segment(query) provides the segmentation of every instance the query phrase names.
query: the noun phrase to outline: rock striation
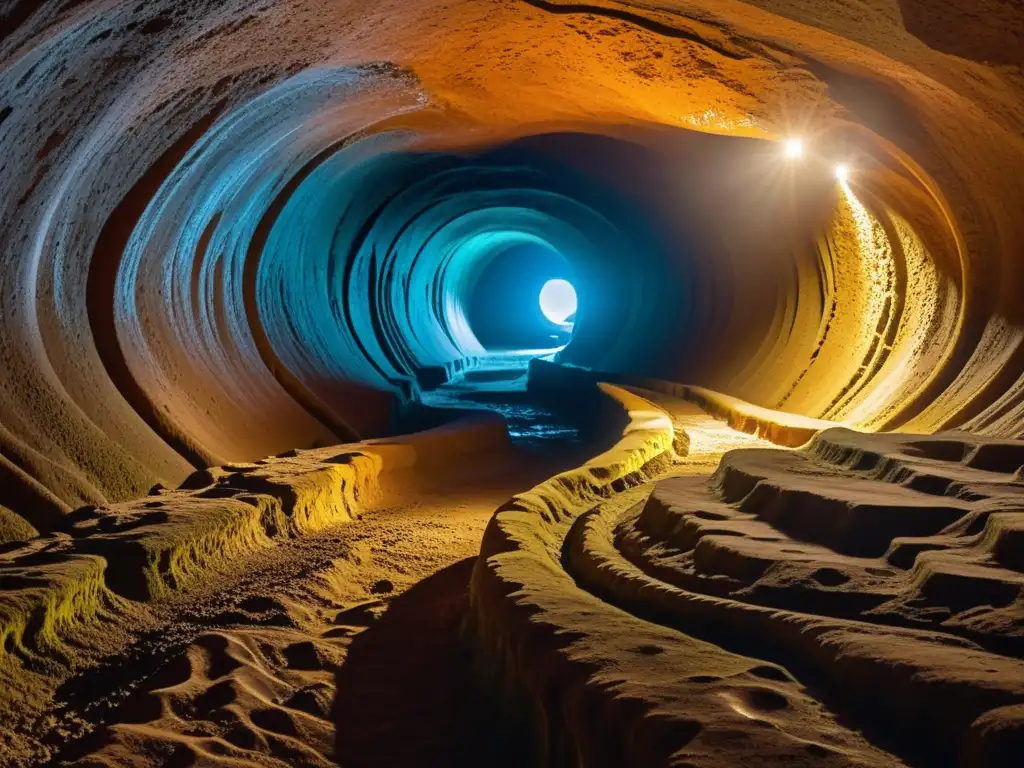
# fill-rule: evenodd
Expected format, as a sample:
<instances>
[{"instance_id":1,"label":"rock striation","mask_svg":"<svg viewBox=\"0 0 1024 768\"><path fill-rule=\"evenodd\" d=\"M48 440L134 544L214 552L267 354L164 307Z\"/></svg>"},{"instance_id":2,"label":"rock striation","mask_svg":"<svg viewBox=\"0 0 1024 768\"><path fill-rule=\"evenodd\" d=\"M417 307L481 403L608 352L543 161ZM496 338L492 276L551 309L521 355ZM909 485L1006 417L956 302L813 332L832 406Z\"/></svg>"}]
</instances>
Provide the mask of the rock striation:
<instances>
[{"instance_id":1,"label":"rock striation","mask_svg":"<svg viewBox=\"0 0 1024 768\"><path fill-rule=\"evenodd\" d=\"M1024 498L1024 216L1024 15L1017 0L722 0L379 0L52 0L13 0L0 6L0 706L0 764L286 764L365 760L373 722L409 755L439 732L430 754L445 763L463 725L473 721L479 763L503 752L544 765L1018 765L1024 735ZM582 439L524 459L496 416L443 425L423 394L446 386L482 406L515 374L520 418L564 418ZM580 301L570 330L532 329L528 349L495 343L518 311L501 281L549 260L571 276ZM405 677L444 706L394 709L381 693L365 713L352 693ZM401 497L398 534L376 521L372 548L346 529L366 510L386 517L382 484ZM381 661L420 626L437 632L406 668ZM553 360L534 340L565 342Z\"/></svg>"}]
</instances>

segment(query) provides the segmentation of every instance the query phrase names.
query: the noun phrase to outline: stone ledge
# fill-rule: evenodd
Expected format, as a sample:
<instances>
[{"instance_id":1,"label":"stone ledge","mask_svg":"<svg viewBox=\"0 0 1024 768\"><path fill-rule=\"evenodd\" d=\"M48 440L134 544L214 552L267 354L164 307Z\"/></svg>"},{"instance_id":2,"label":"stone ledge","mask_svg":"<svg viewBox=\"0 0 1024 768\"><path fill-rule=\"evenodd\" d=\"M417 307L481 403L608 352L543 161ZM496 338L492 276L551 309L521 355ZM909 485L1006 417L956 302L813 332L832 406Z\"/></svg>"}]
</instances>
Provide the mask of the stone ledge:
<instances>
[{"instance_id":1,"label":"stone ledge","mask_svg":"<svg viewBox=\"0 0 1024 768\"><path fill-rule=\"evenodd\" d=\"M232 464L193 473L178 490L161 490L148 497L105 507L84 507L66 516L61 531L22 543L10 543L0 548L0 669L54 647L102 611L103 605L125 599L151 601L189 588L241 557L273 545L274 538L298 536L354 520L375 503L383 477L395 472L428 473L432 481L442 481L446 470L462 458L502 449L508 442L504 421L497 415L470 416L436 429L407 436L282 454L250 464Z\"/></svg>"}]
</instances>

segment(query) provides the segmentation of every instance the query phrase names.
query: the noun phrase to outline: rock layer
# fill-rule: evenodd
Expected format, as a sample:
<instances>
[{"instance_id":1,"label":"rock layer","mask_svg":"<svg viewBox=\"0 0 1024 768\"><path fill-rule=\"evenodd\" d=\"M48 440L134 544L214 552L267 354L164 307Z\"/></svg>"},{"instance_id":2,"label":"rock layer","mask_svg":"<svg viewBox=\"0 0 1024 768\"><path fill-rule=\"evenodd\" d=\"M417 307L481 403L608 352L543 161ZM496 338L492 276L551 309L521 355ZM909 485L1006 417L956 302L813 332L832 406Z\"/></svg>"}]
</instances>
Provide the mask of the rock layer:
<instances>
[{"instance_id":1,"label":"rock layer","mask_svg":"<svg viewBox=\"0 0 1024 768\"><path fill-rule=\"evenodd\" d=\"M913 4L881 3L862 13L856 3L673 3L654 6L509 1L363 7L300 1L197 3L15 3L6 13L2 46L3 242L3 506L33 523L83 504L122 500L200 468L384 430L392 400L414 397L423 372L482 352L463 314L472 287L462 276L517 242L539 240L567 257L580 277L578 330L563 358L603 369L640 371L711 387L768 407L875 428L905 424L919 431L956 426L999 435L1017 434L1021 406L1016 201L1021 193L1020 87L1007 32L961 60ZM771 140L800 134L808 143L808 162L788 166ZM836 186L830 172L836 161L852 164L851 184ZM984 15L955 6L953 18Z\"/></svg>"},{"instance_id":2,"label":"rock layer","mask_svg":"<svg viewBox=\"0 0 1024 768\"><path fill-rule=\"evenodd\" d=\"M1024 376L1021 243L1024 238L1024 101L1018 4L1005 0L953 0L937 10L917 0L593 0L381 0L15 1L0 9L0 661L6 709L23 717L1 742L16 762L53 756L37 732L57 687L87 629L118 627L205 584L236 562L350 521L382 476L397 466L442 478L457 465L505 459L505 432L495 420L390 442L381 436L426 418L422 393L453 379L483 383L525 365L539 350L496 348L474 324L483 310L471 302L489 270L521 253L549 254L572 273L580 304L559 364L532 362L528 398L552 395L591 428L613 426L614 446L501 505L486 530L467 595L444 602L446 638L462 613L478 681L542 764L922 764L1004 765L1021 749L1021 501ZM274 727L300 729L293 707L232 689L265 720L230 749L223 734L173 740L183 755L258 747ZM260 664L239 639L214 632L190 638L185 665ZM326 761L331 734L321 701L315 698L310 753ZM187 697L149 686L148 706L187 707ZM306 641L290 636L281 642L310 662ZM803 139L803 158L786 157L785 140ZM131 754L131 738L109 754Z\"/></svg>"},{"instance_id":3,"label":"rock layer","mask_svg":"<svg viewBox=\"0 0 1024 768\"><path fill-rule=\"evenodd\" d=\"M712 419L685 401L654 394L662 409L618 391L619 402L630 409L630 423L615 450L510 501L490 521L472 584L469 628L479 654L481 678L532 737L537 764L766 765L1014 765L1022 745L1024 573L1016 559L1022 443L957 435L921 436L867 435L843 429L824 430L799 451L737 447L736 433L722 441ZM671 460L672 429L686 431L686 457ZM678 476L630 492L623 489L664 473ZM601 486L618 483L620 495L602 502ZM722 459L710 478L705 467Z\"/></svg>"}]
</instances>

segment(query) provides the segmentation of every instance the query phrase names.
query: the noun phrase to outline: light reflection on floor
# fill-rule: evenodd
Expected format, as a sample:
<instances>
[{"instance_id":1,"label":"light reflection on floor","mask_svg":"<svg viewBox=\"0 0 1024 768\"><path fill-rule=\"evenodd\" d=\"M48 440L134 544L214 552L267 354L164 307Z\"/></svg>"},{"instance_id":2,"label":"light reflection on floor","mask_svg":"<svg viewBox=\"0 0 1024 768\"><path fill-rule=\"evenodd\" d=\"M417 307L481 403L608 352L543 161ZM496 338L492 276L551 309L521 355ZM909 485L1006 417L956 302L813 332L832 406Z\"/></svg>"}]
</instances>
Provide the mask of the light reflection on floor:
<instances>
[{"instance_id":1,"label":"light reflection on floor","mask_svg":"<svg viewBox=\"0 0 1024 768\"><path fill-rule=\"evenodd\" d=\"M512 442L527 450L540 452L580 446L582 442L578 427L568 422L543 404L536 402L526 393L526 369L480 368L463 373L455 380L436 390L423 393L422 402L431 407L496 411L505 418Z\"/></svg>"}]
</instances>

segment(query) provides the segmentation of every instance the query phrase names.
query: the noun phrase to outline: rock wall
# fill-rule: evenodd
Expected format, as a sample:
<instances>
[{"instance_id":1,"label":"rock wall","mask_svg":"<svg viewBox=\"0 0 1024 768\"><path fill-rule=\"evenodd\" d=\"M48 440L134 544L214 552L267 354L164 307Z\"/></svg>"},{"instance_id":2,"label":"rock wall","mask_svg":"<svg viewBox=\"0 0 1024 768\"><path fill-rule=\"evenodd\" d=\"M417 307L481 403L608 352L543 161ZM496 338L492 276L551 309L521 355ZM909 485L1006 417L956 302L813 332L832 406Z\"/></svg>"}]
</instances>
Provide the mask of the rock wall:
<instances>
[{"instance_id":1,"label":"rock wall","mask_svg":"<svg viewBox=\"0 0 1024 768\"><path fill-rule=\"evenodd\" d=\"M5 7L0 50L0 510L4 538L47 529L72 508L138 497L157 481L172 487L196 469L384 432L393 403L416 397L418 373L483 351L460 319L473 282L462 278L503 243L539 239L566 257L579 277L580 311L565 361L711 387L762 406L869 429L965 429L1002 436L1018 436L1024 405L1019 201L1024 193L1024 126L1016 9L1004 1L948 4L943 16L926 16L919 4L889 0L622 3L525 0L360 3L301 0L154 2L21 2ZM807 153L800 163L784 158L779 140L802 136ZM960 24L985 26L986 35L950 34ZM849 182L834 179L839 162L850 166Z\"/></svg>"}]
</instances>

